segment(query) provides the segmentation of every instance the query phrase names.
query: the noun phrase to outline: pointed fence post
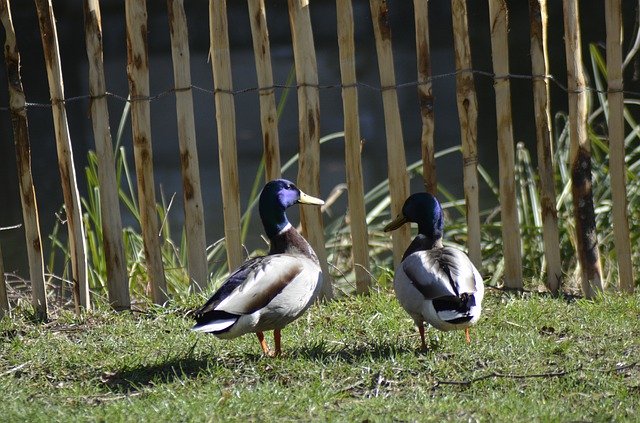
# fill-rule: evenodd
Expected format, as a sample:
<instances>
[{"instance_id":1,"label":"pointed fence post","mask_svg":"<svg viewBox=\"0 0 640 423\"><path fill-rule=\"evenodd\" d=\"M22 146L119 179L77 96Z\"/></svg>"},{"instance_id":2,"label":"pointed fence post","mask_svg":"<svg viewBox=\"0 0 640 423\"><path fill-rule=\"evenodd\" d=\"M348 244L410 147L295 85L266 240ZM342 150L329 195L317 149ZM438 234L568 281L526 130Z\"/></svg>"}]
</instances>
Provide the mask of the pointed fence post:
<instances>
[{"instance_id":1,"label":"pointed fence post","mask_svg":"<svg viewBox=\"0 0 640 423\"><path fill-rule=\"evenodd\" d=\"M177 120L183 188L183 195L189 276L192 291L198 292L208 285L208 270L207 265L204 215L201 191L198 154L197 149L193 101L191 84L190 57L187 22L184 7L184 0L167 0L171 41L175 88Z\"/></svg>"},{"instance_id":2,"label":"pointed fence post","mask_svg":"<svg viewBox=\"0 0 640 423\"><path fill-rule=\"evenodd\" d=\"M281 174L278 127L278 120L272 69L269 37L264 0L248 0L249 11L258 83L259 87L260 115L263 140L263 147L265 166L265 179L268 181L279 178Z\"/></svg>"},{"instance_id":3,"label":"pointed fence post","mask_svg":"<svg viewBox=\"0 0 640 423\"><path fill-rule=\"evenodd\" d=\"M131 100L131 116L135 163L137 177L138 199L147 271L153 300L157 304L163 304L168 299L166 283L162 259L161 244L156 206L152 151L150 115L148 51L147 44L147 19L146 0L125 0L125 6L127 37L127 49L128 57L127 70Z\"/></svg>"},{"instance_id":4,"label":"pointed fence post","mask_svg":"<svg viewBox=\"0 0 640 423\"><path fill-rule=\"evenodd\" d=\"M515 187L515 149L513 137L509 72L508 37L508 12L506 0L489 0L489 7L493 68L495 76L494 88L495 94L498 144L500 204L504 262L504 285L509 288L523 288L520 226L518 216Z\"/></svg>"},{"instance_id":5,"label":"pointed fence post","mask_svg":"<svg viewBox=\"0 0 640 423\"><path fill-rule=\"evenodd\" d=\"M426 191L437 197L437 184L434 139L434 100L432 92L432 84L430 80L432 75L431 64L429 36L428 0L414 0L414 7L416 38L417 61L418 69L418 95L422 124L421 145L422 149L423 173L423 178Z\"/></svg>"},{"instance_id":6,"label":"pointed fence post","mask_svg":"<svg viewBox=\"0 0 640 423\"><path fill-rule=\"evenodd\" d=\"M59 168L64 199L69 240L69 249L72 271L73 289L76 306L76 313L80 313L80 307L88 308L90 303L90 294L88 282L86 244L80 199L77 184L76 174L64 100L64 91L61 64L55 20L51 0L35 0L38 17L50 92Z\"/></svg>"},{"instance_id":7,"label":"pointed fence post","mask_svg":"<svg viewBox=\"0 0 640 423\"><path fill-rule=\"evenodd\" d=\"M453 30L456 70L456 94L462 144L463 166L463 180L467 219L467 242L469 257L476 267L480 270L482 265L479 208L479 192L477 172L478 157L477 150L477 117L478 113L477 98L473 78L470 46L468 29L466 0L452 0L452 10Z\"/></svg>"},{"instance_id":8,"label":"pointed fence post","mask_svg":"<svg viewBox=\"0 0 640 423\"><path fill-rule=\"evenodd\" d=\"M299 168L297 181L302 190L314 196L319 196L320 192L320 116L317 65L309 9L309 4L304 5L298 0L288 0L288 6L293 46L297 85L298 101L299 147ZM304 234L319 258L323 272L324 282L321 294L322 299L331 299L333 295L333 289L328 268L321 212L319 207L301 207L300 215Z\"/></svg>"},{"instance_id":9,"label":"pointed fence post","mask_svg":"<svg viewBox=\"0 0 640 423\"><path fill-rule=\"evenodd\" d=\"M84 9L85 31L89 69L89 91L91 95L91 117L98 161L98 174L100 194L100 207L104 249L107 274L107 286L110 305L117 310L130 309L130 298L126 258L124 250L122 234L122 225L118 195L118 187L115 169L115 159L110 130L103 57L101 13L98 0L84 0Z\"/></svg>"},{"instance_id":10,"label":"pointed fence post","mask_svg":"<svg viewBox=\"0 0 640 423\"><path fill-rule=\"evenodd\" d=\"M355 49L353 9L351 0L337 0L337 25L342 89L345 141L345 159L348 193L348 201L351 232L353 262L356 279L356 289L359 294L368 294L371 282L369 260L368 236L366 224L366 213L364 199L364 190L360 152L361 148L360 125L358 111L358 93L356 85Z\"/></svg>"},{"instance_id":11,"label":"pointed fence post","mask_svg":"<svg viewBox=\"0 0 640 423\"><path fill-rule=\"evenodd\" d=\"M592 192L591 161L591 149L587 129L588 109L585 77L583 68L578 4L578 0L563 0L563 8L568 85L569 92L570 152L572 191L576 230L577 249L581 273L582 288L584 295L588 298L594 297L598 291L602 291L602 275L595 223L595 215Z\"/></svg>"},{"instance_id":12,"label":"pointed fence post","mask_svg":"<svg viewBox=\"0 0 640 423\"><path fill-rule=\"evenodd\" d=\"M41 320L47 320L47 303L45 287L44 264L35 189L33 183L31 164L31 158L25 96L21 80L20 69L20 56L16 42L16 36L12 20L9 0L0 0L0 18L6 34L4 53L8 79L9 104L16 154L16 158L26 244L29 269L29 277L32 288L32 303L36 316Z\"/></svg>"},{"instance_id":13,"label":"pointed fence post","mask_svg":"<svg viewBox=\"0 0 640 423\"><path fill-rule=\"evenodd\" d=\"M232 75L231 69L226 0L210 0L210 28L211 58L215 92L215 101L219 154L221 187L222 189L224 227L228 264L230 271L236 268L244 261L242 252L240 216L239 179L237 161L235 105L233 94Z\"/></svg>"},{"instance_id":14,"label":"pointed fence post","mask_svg":"<svg viewBox=\"0 0 640 423\"><path fill-rule=\"evenodd\" d=\"M621 290L630 293L634 292L634 277L632 265L628 216L628 205L626 191L626 175L624 135L624 108L622 52L622 29L621 0L606 0L605 5L606 33L607 31L606 47L608 94L608 104L609 108L608 121L610 153L609 166L611 177L611 184L614 231L616 252L618 264L619 284Z\"/></svg>"},{"instance_id":15,"label":"pointed fence post","mask_svg":"<svg viewBox=\"0 0 640 423\"><path fill-rule=\"evenodd\" d=\"M401 212L404 202L409 195L409 185L401 121L397 95L391 36L391 30L388 20L388 9L386 0L370 0L370 6L374 31L382 92L382 96L385 119L385 126L387 150L389 185L391 201L391 213L393 218ZM392 238L393 246L394 266L398 265L410 241L410 225L404 225L393 232Z\"/></svg>"},{"instance_id":16,"label":"pointed fence post","mask_svg":"<svg viewBox=\"0 0 640 423\"><path fill-rule=\"evenodd\" d=\"M549 86L548 72L547 33L547 0L529 0L532 72L534 76L533 83L534 107L536 127L538 170L540 185L541 209L543 228L543 239L546 264L546 286L553 293L558 293L562 276L558 221L556 205L556 196L553 165L553 151L551 129Z\"/></svg>"}]
</instances>

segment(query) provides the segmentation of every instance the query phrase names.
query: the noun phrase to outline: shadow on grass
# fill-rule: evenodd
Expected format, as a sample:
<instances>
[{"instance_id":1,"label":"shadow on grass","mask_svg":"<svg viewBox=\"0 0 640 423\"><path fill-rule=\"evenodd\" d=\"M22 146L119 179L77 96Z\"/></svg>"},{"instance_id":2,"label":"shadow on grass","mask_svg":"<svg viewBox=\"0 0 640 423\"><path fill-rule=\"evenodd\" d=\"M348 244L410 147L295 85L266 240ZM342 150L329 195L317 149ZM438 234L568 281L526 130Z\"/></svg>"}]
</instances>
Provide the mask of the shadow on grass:
<instances>
[{"instance_id":1,"label":"shadow on grass","mask_svg":"<svg viewBox=\"0 0 640 423\"><path fill-rule=\"evenodd\" d=\"M149 387L181 380L197 378L201 374L209 375L217 373L216 369L225 368L234 372L262 361L270 365L274 365L283 360L304 360L328 363L341 362L351 364L370 359L384 359L401 354L429 354L433 352L437 345L431 345L431 349L425 352L414 348L409 348L388 342L362 343L351 345L330 345L322 341L310 345L284 350L284 356L272 358L256 353L235 354L231 352L220 355L209 355L191 356L193 349L181 357L177 356L171 357L154 364L142 364L138 366L126 367L117 371L103 373L101 379L112 391L122 393L131 393Z\"/></svg>"},{"instance_id":2,"label":"shadow on grass","mask_svg":"<svg viewBox=\"0 0 640 423\"><path fill-rule=\"evenodd\" d=\"M307 359L325 362L332 362L339 361L351 364L359 362L365 358L374 360L383 359L402 354L429 354L438 348L437 344L431 344L429 350L423 351L418 348L412 348L405 345L399 345L394 342L382 341L378 341L370 343L360 343L352 345L346 345L348 344L329 346L326 342L322 341L317 343L293 349L286 357Z\"/></svg>"}]
</instances>

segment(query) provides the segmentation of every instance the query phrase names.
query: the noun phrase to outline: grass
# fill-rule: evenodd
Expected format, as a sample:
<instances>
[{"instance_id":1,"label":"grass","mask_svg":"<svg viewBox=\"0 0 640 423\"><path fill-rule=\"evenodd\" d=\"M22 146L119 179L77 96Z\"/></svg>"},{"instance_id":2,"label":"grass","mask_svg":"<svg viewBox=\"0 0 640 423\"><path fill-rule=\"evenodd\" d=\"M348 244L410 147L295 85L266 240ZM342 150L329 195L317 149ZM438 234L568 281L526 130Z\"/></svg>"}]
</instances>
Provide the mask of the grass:
<instances>
[{"instance_id":1,"label":"grass","mask_svg":"<svg viewBox=\"0 0 640 423\"><path fill-rule=\"evenodd\" d=\"M595 301L555 298L539 294L518 294L489 290L482 321L472 331L472 344L465 344L463 332L429 332L430 351L418 352L419 338L413 324L387 290L364 297L349 296L314 308L283 331L283 358L263 358L254 335L223 342L209 335L191 333L188 311L203 300L193 296L180 308L153 308L143 313L90 312L80 323L66 310L52 324L35 325L23 315L0 321L0 391L4 393L3 414L4 421L156 421L337 420L341 421L440 420L498 420L514 419L607 421L636 419L640 409L640 296L607 295Z\"/></svg>"}]
</instances>

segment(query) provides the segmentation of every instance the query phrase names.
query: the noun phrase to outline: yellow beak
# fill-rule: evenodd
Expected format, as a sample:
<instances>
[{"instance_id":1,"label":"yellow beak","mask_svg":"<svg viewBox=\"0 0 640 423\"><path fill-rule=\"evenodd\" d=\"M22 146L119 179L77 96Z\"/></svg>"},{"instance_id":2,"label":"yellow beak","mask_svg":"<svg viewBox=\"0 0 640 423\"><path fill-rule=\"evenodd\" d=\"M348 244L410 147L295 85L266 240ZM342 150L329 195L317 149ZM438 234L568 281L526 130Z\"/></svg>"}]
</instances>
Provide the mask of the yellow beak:
<instances>
[{"instance_id":1,"label":"yellow beak","mask_svg":"<svg viewBox=\"0 0 640 423\"><path fill-rule=\"evenodd\" d=\"M323 205L325 202L322 200L304 193L304 192L300 191L300 197L298 201L298 203L304 204L319 205Z\"/></svg>"},{"instance_id":2,"label":"yellow beak","mask_svg":"<svg viewBox=\"0 0 640 423\"><path fill-rule=\"evenodd\" d=\"M401 213L391 222L385 226L383 230L386 232L388 232L396 229L408 222L405 216Z\"/></svg>"}]
</instances>

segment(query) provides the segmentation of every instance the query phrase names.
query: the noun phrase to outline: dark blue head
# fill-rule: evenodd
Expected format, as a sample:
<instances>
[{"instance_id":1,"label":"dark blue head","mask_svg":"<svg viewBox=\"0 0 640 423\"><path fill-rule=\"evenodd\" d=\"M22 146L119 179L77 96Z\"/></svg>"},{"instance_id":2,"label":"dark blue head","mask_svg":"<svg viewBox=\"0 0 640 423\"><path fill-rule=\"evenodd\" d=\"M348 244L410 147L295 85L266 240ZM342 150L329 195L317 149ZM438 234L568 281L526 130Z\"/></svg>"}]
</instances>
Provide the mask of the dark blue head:
<instances>
[{"instance_id":1,"label":"dark blue head","mask_svg":"<svg viewBox=\"0 0 640 423\"><path fill-rule=\"evenodd\" d=\"M387 232L398 228L408 222L413 222L418 224L418 232L435 240L441 238L443 234L443 225L444 227L442 208L437 199L432 195L428 193L416 193L407 198L403 206L401 214L383 229Z\"/></svg>"},{"instance_id":2,"label":"dark blue head","mask_svg":"<svg viewBox=\"0 0 640 423\"><path fill-rule=\"evenodd\" d=\"M291 182L284 179L277 179L269 182L265 185L261 193L259 203L259 212L266 234L270 238L276 235L286 227L289 222L286 215L285 210L296 203L321 205L325 203L321 200L310 196L304 193Z\"/></svg>"}]
</instances>

